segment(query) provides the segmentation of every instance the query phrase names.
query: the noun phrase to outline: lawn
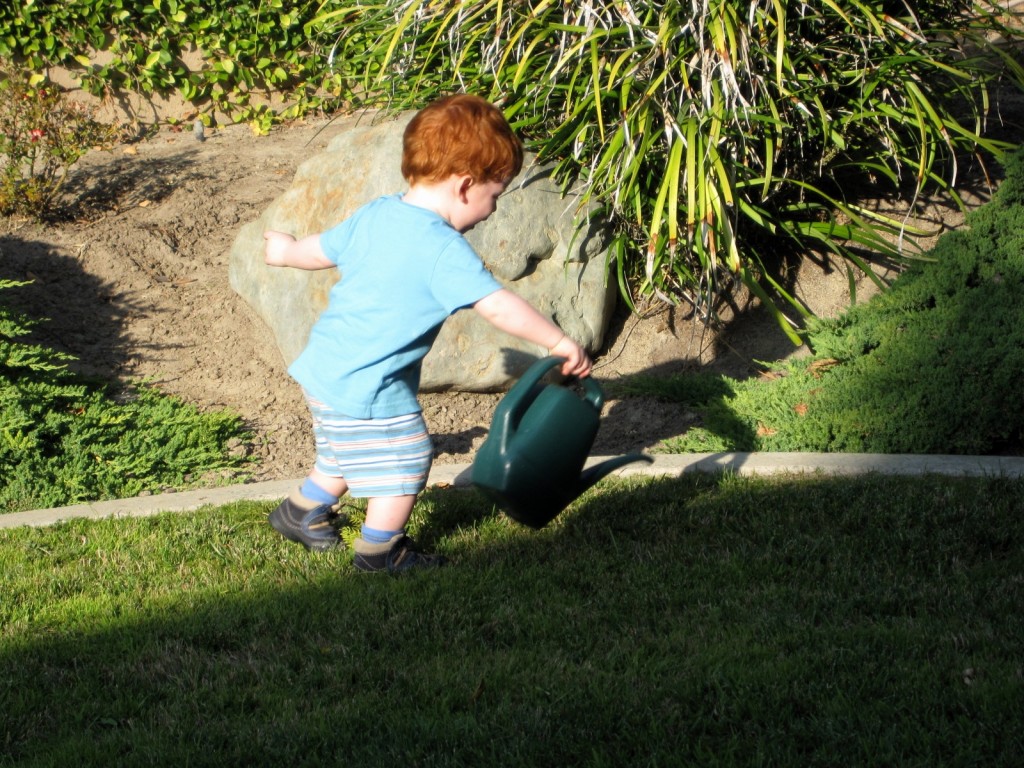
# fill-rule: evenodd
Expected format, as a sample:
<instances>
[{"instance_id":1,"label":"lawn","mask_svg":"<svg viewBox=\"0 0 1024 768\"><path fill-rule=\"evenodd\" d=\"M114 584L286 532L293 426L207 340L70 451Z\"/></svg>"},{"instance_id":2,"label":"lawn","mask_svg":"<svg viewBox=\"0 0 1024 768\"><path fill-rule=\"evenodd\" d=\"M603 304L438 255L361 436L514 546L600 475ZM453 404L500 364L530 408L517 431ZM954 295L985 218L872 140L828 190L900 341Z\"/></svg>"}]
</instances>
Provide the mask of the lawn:
<instances>
[{"instance_id":1,"label":"lawn","mask_svg":"<svg viewBox=\"0 0 1024 768\"><path fill-rule=\"evenodd\" d=\"M417 539L453 559L448 569L396 578L356 574L346 553L310 554L277 536L264 521L271 505L250 503L147 518L69 522L49 527L0 530L0 566L5 580L0 612L0 765L609 765L1014 765L1024 764L1024 522L1020 514L1024 481L1010 479L692 475L677 479L606 479L541 532L526 529L489 510L474 490L432 489L425 494L412 523Z\"/></svg>"}]
</instances>

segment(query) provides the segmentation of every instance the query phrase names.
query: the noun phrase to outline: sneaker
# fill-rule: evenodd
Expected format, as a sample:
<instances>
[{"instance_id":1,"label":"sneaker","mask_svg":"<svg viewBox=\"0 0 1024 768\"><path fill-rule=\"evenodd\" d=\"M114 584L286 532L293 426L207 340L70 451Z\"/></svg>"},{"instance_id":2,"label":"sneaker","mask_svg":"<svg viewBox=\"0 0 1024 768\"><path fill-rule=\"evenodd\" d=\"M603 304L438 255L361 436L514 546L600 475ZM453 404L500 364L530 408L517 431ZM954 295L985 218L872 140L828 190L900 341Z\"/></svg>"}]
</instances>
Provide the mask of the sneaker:
<instances>
[{"instance_id":1,"label":"sneaker","mask_svg":"<svg viewBox=\"0 0 1024 768\"><path fill-rule=\"evenodd\" d=\"M414 569L439 567L447 562L446 557L439 555L422 553L415 550L415 542L403 533L395 536L386 543L370 543L359 537L355 542L354 564L359 571L374 572L384 571L395 574Z\"/></svg>"},{"instance_id":2,"label":"sneaker","mask_svg":"<svg viewBox=\"0 0 1024 768\"><path fill-rule=\"evenodd\" d=\"M290 498L286 498L268 517L270 524L287 539L301 544L310 550L321 552L343 547L343 541L332 523L339 515L330 505L321 505L307 511L293 502Z\"/></svg>"}]
</instances>

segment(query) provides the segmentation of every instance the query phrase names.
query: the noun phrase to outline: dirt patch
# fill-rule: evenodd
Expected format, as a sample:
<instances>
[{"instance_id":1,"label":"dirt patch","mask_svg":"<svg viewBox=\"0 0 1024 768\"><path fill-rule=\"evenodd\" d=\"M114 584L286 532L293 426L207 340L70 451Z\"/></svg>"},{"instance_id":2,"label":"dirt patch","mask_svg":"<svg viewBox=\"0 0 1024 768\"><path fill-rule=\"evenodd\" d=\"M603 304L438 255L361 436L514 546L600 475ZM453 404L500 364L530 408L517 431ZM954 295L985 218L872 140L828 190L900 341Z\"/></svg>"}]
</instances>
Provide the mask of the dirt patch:
<instances>
[{"instance_id":1,"label":"dirt patch","mask_svg":"<svg viewBox=\"0 0 1024 768\"><path fill-rule=\"evenodd\" d=\"M268 328L230 288L227 277L229 252L240 226L257 218L289 185L298 164L321 151L344 127L344 121L303 121L258 137L241 125L215 131L202 143L191 133L164 129L146 141L88 154L73 171L67 190L76 207L66 224L0 221L0 278L34 281L10 296L34 316L51 318L37 333L41 341L74 354L80 371L113 380L148 379L164 391L207 409L228 408L242 415L257 437L252 446L260 481L304 476L313 458L308 416L300 391L289 377ZM758 363L794 353L794 348L770 318L754 307L736 307L727 334L716 335L683 311L661 308L637 315L620 310L596 359L595 376L602 381L641 371L663 375L702 365L740 377L757 370ZM421 396L440 463L468 462L484 438L499 395L449 392ZM640 399L607 402L595 452L603 455L655 448L662 439L683 433L693 419L683 408ZM845 305L847 280L842 271L809 262L794 278L801 293L815 309L829 313Z\"/></svg>"}]
</instances>

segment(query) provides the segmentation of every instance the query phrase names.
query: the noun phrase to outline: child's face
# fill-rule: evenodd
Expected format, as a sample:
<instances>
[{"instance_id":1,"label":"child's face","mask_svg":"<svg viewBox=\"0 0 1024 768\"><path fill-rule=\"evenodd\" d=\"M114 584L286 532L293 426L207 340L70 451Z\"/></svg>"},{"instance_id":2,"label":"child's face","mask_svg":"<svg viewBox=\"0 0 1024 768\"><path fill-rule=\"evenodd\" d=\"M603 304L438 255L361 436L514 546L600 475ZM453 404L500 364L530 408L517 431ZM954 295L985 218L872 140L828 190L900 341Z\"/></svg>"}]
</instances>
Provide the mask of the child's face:
<instances>
[{"instance_id":1,"label":"child's face","mask_svg":"<svg viewBox=\"0 0 1024 768\"><path fill-rule=\"evenodd\" d=\"M470 183L464 190L460 200L461 204L458 213L458 219L451 222L459 232L464 233L493 214L497 207L497 200L507 187L507 182L493 181L484 181Z\"/></svg>"}]
</instances>

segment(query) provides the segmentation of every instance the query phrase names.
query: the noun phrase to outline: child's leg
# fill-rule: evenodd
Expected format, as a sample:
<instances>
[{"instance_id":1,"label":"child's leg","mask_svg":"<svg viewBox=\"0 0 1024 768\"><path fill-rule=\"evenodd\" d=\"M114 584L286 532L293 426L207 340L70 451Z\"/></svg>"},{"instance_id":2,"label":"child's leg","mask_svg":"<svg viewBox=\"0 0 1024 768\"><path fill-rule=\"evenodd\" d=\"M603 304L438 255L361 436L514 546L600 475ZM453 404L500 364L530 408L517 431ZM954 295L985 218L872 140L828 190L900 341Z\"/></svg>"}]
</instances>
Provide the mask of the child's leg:
<instances>
[{"instance_id":1,"label":"child's leg","mask_svg":"<svg viewBox=\"0 0 1024 768\"><path fill-rule=\"evenodd\" d=\"M409 519L416 500L416 495L402 495L404 496L376 497L368 499L365 521L365 527L381 531L396 533L404 531Z\"/></svg>"},{"instance_id":2,"label":"child's leg","mask_svg":"<svg viewBox=\"0 0 1024 768\"><path fill-rule=\"evenodd\" d=\"M324 420L329 411L320 403L307 396L313 422L313 429L317 452L316 464L302 484L269 515L269 522L277 531L290 540L300 543L312 550L325 551L341 546L343 542L333 524L335 516L332 508L348 490L348 484L338 466L330 444L330 434Z\"/></svg>"},{"instance_id":3,"label":"child's leg","mask_svg":"<svg viewBox=\"0 0 1024 768\"><path fill-rule=\"evenodd\" d=\"M414 549L415 545L405 532L417 495L412 494L399 496L374 496L368 500L366 517L360 536L354 543L355 554L354 563L358 570L373 571L401 572L412 568L435 567L446 563L443 556L419 552Z\"/></svg>"},{"instance_id":4,"label":"child's leg","mask_svg":"<svg viewBox=\"0 0 1024 768\"><path fill-rule=\"evenodd\" d=\"M375 420L338 419L338 428L331 441L336 451L338 466L344 474L348 489L353 497L368 499L362 540L376 544L387 542L404 532L419 492L425 487L432 460L432 444L421 414L415 413L397 417Z\"/></svg>"},{"instance_id":5,"label":"child's leg","mask_svg":"<svg viewBox=\"0 0 1024 768\"><path fill-rule=\"evenodd\" d=\"M311 483L315 486L334 499L333 504L348 491L348 485L344 477L328 475L315 466L307 478L306 482Z\"/></svg>"},{"instance_id":6,"label":"child's leg","mask_svg":"<svg viewBox=\"0 0 1024 768\"><path fill-rule=\"evenodd\" d=\"M301 544L314 551L326 551L341 546L342 541L332 521L336 516L333 509L340 495L332 492L337 489L343 493L346 487L344 478L316 477L317 473L315 469L308 478L271 512L268 519L271 525L286 538Z\"/></svg>"},{"instance_id":7,"label":"child's leg","mask_svg":"<svg viewBox=\"0 0 1024 768\"><path fill-rule=\"evenodd\" d=\"M316 460L313 468L300 488L301 499L297 501L307 508L325 504L332 507L348 490L348 484L339 466L331 442L331 412L326 406L307 395L307 403L311 414L316 453Z\"/></svg>"},{"instance_id":8,"label":"child's leg","mask_svg":"<svg viewBox=\"0 0 1024 768\"><path fill-rule=\"evenodd\" d=\"M355 554L354 563L357 569L364 571L385 571L395 573L413 568L434 567L444 564L445 558L439 555L426 554L415 550L413 542L404 532L416 499L416 495L378 496L369 499L365 521L360 536L354 543Z\"/></svg>"},{"instance_id":9,"label":"child's leg","mask_svg":"<svg viewBox=\"0 0 1024 768\"><path fill-rule=\"evenodd\" d=\"M444 558L415 552L405 530L418 494L425 487L432 459L432 444L421 412L379 419L354 419L333 411L325 405L307 397L313 417L317 448L317 463L304 484L303 496L326 503L335 494L348 493L354 497L368 499L365 522L360 537L355 543L355 565L362 570L400 571L415 566L440 565Z\"/></svg>"}]
</instances>

